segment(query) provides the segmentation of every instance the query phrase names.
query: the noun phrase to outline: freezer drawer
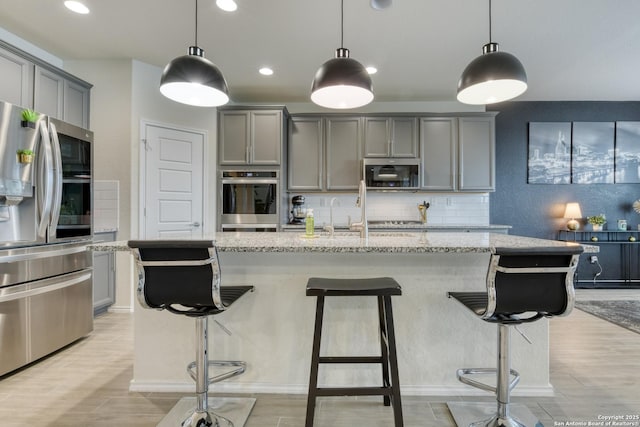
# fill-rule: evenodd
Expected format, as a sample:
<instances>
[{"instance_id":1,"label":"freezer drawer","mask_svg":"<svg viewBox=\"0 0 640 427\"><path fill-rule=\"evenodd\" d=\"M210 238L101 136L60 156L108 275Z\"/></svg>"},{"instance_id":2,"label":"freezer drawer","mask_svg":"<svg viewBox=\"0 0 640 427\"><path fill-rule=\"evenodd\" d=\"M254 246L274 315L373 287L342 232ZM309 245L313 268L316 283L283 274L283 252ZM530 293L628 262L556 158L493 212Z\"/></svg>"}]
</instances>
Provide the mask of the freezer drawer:
<instances>
[{"instance_id":1,"label":"freezer drawer","mask_svg":"<svg viewBox=\"0 0 640 427\"><path fill-rule=\"evenodd\" d=\"M93 329L92 288L92 269L88 268L80 271L25 284L0 288L0 376L8 373L55 351L90 333Z\"/></svg>"},{"instance_id":2,"label":"freezer drawer","mask_svg":"<svg viewBox=\"0 0 640 427\"><path fill-rule=\"evenodd\" d=\"M27 330L28 322L27 299L19 299L2 302L0 302L0 376L3 375L28 363L28 339Z\"/></svg>"},{"instance_id":3,"label":"freezer drawer","mask_svg":"<svg viewBox=\"0 0 640 427\"><path fill-rule=\"evenodd\" d=\"M31 345L30 360L34 361L90 333L93 329L93 315L91 270L79 272L59 277L58 286L65 285L30 297L29 305L30 317Z\"/></svg>"}]
</instances>

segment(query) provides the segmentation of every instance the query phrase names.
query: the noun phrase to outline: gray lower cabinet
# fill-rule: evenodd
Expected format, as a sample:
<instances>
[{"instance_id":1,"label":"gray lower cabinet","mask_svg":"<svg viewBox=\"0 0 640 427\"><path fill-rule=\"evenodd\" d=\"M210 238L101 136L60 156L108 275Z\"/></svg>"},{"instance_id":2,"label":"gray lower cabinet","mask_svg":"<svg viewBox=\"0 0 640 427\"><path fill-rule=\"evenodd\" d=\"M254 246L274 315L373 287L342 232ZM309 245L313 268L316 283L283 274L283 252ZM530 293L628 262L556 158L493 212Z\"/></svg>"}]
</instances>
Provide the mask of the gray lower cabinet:
<instances>
[{"instance_id":1,"label":"gray lower cabinet","mask_svg":"<svg viewBox=\"0 0 640 427\"><path fill-rule=\"evenodd\" d=\"M413 158L418 157L418 130L417 119L414 117L364 117L364 157L390 157Z\"/></svg>"},{"instance_id":2,"label":"gray lower cabinet","mask_svg":"<svg viewBox=\"0 0 640 427\"><path fill-rule=\"evenodd\" d=\"M286 115L286 109L248 109L244 106L240 109L236 108L219 109L218 116L218 125L219 129L218 142L219 149L218 156L220 165L280 165L284 133L284 119Z\"/></svg>"},{"instance_id":3,"label":"gray lower cabinet","mask_svg":"<svg viewBox=\"0 0 640 427\"><path fill-rule=\"evenodd\" d=\"M115 260L115 253L103 251L95 251L93 254L93 303L94 315L104 312L115 302L115 273L116 269ZM96 233L94 236L94 243L115 241L116 237L116 232L108 232L104 233Z\"/></svg>"},{"instance_id":4,"label":"gray lower cabinet","mask_svg":"<svg viewBox=\"0 0 640 427\"><path fill-rule=\"evenodd\" d=\"M460 117L424 117L420 119L420 146L422 166L422 178L421 189L429 191L447 191L476 192L495 191L495 130L494 119L495 115Z\"/></svg>"},{"instance_id":5,"label":"gray lower cabinet","mask_svg":"<svg viewBox=\"0 0 640 427\"><path fill-rule=\"evenodd\" d=\"M89 102L91 85L18 49L0 41L0 100L24 107L33 109L38 112L86 129L90 128L89 117L90 107Z\"/></svg>"},{"instance_id":6,"label":"gray lower cabinet","mask_svg":"<svg viewBox=\"0 0 640 427\"><path fill-rule=\"evenodd\" d=\"M361 117L347 116L326 117L312 116L298 116L290 118L289 125L287 175L287 187L289 191L308 191L306 192L357 190L360 177L360 165L362 157L361 141L362 137L362 121Z\"/></svg>"}]
</instances>

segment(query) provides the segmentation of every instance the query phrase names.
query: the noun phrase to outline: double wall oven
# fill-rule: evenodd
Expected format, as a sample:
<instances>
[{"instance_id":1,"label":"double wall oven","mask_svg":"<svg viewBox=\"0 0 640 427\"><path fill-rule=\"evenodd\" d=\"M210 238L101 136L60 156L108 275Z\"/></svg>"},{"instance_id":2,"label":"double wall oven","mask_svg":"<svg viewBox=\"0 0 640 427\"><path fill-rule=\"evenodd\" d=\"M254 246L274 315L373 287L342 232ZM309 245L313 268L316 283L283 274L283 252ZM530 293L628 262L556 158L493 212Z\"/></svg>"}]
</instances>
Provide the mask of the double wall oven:
<instances>
[{"instance_id":1,"label":"double wall oven","mask_svg":"<svg viewBox=\"0 0 640 427\"><path fill-rule=\"evenodd\" d=\"M219 230L224 231L277 231L279 222L279 207L280 195L279 172L274 170L270 171L242 170L221 170L220 179L218 206Z\"/></svg>"}]
</instances>

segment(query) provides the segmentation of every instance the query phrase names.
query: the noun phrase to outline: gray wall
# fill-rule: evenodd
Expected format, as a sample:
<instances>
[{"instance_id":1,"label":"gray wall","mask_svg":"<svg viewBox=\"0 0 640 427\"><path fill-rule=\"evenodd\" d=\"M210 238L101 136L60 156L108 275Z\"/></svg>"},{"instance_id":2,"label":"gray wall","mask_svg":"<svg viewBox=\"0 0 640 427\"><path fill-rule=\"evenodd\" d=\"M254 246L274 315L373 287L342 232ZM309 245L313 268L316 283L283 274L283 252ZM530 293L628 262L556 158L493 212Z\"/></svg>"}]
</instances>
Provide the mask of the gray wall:
<instances>
[{"instance_id":1,"label":"gray wall","mask_svg":"<svg viewBox=\"0 0 640 427\"><path fill-rule=\"evenodd\" d=\"M567 220L562 219L566 202L579 202L585 217L605 212L608 221L605 227L616 227L616 219L627 219L630 228L637 229L640 218L631 208L631 204L640 198L640 184L571 184L553 185L527 184L527 160L528 122L614 121L640 121L640 102L512 102L495 105L487 109L500 112L496 118L496 192L490 197L490 223L512 225L511 234L543 238L557 239L557 230L564 228ZM581 219L583 226L587 219Z\"/></svg>"}]
</instances>

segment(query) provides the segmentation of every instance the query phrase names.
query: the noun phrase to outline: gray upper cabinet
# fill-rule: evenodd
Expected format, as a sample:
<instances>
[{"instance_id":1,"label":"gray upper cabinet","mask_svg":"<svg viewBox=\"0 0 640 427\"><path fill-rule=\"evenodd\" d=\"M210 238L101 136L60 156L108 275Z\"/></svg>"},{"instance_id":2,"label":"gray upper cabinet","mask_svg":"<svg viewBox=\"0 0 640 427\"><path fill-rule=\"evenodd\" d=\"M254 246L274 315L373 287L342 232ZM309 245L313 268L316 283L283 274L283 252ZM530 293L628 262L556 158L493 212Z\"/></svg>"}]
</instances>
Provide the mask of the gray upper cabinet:
<instances>
[{"instance_id":1,"label":"gray upper cabinet","mask_svg":"<svg viewBox=\"0 0 640 427\"><path fill-rule=\"evenodd\" d=\"M34 109L39 112L85 129L89 128L89 87L73 82L61 75L46 68L36 65L34 79Z\"/></svg>"},{"instance_id":2,"label":"gray upper cabinet","mask_svg":"<svg viewBox=\"0 0 640 427\"><path fill-rule=\"evenodd\" d=\"M364 117L364 157L395 157L414 158L418 156L418 130L417 119L413 117Z\"/></svg>"},{"instance_id":3,"label":"gray upper cabinet","mask_svg":"<svg viewBox=\"0 0 640 427\"><path fill-rule=\"evenodd\" d=\"M220 109L218 116L219 136L218 140L220 165L277 165L281 164L281 158L284 130L284 113L282 109L277 110L241 109Z\"/></svg>"},{"instance_id":4,"label":"gray upper cabinet","mask_svg":"<svg viewBox=\"0 0 640 427\"><path fill-rule=\"evenodd\" d=\"M64 80L63 103L63 115L62 120L80 127L87 129L89 128L89 104L90 100L88 88L84 86L69 80Z\"/></svg>"},{"instance_id":5,"label":"gray upper cabinet","mask_svg":"<svg viewBox=\"0 0 640 427\"><path fill-rule=\"evenodd\" d=\"M33 92L33 63L22 57L5 49L4 50L0 44L0 100L4 101L27 108L32 108Z\"/></svg>"},{"instance_id":6,"label":"gray upper cabinet","mask_svg":"<svg viewBox=\"0 0 640 427\"><path fill-rule=\"evenodd\" d=\"M453 191L482 192L495 190L495 138L494 115L487 116L451 117L438 117L420 118L420 138L422 166L422 189L429 191Z\"/></svg>"},{"instance_id":7,"label":"gray upper cabinet","mask_svg":"<svg viewBox=\"0 0 640 427\"><path fill-rule=\"evenodd\" d=\"M362 157L362 118L349 116L331 117L309 116L296 116L291 118L289 125L288 152L287 170L288 174L287 185L289 191L334 191L357 190L360 177L360 165Z\"/></svg>"},{"instance_id":8,"label":"gray upper cabinet","mask_svg":"<svg viewBox=\"0 0 640 427\"><path fill-rule=\"evenodd\" d=\"M334 117L326 119L326 188L328 191L339 190L357 190L360 179L360 174L362 154L361 144L362 136L362 119L359 117Z\"/></svg>"},{"instance_id":9,"label":"gray upper cabinet","mask_svg":"<svg viewBox=\"0 0 640 427\"><path fill-rule=\"evenodd\" d=\"M294 191L321 191L323 188L324 177L323 176L323 143L324 139L323 128L323 119L319 117L292 117L289 123L288 154L288 173L287 184L289 190Z\"/></svg>"},{"instance_id":10,"label":"gray upper cabinet","mask_svg":"<svg viewBox=\"0 0 640 427\"><path fill-rule=\"evenodd\" d=\"M420 118L420 134L422 177L421 188L431 191L455 191L457 184L457 118Z\"/></svg>"},{"instance_id":11,"label":"gray upper cabinet","mask_svg":"<svg viewBox=\"0 0 640 427\"><path fill-rule=\"evenodd\" d=\"M459 180L459 191L495 191L495 130L494 117L462 117L458 119L459 151L459 163L460 167Z\"/></svg>"},{"instance_id":12,"label":"gray upper cabinet","mask_svg":"<svg viewBox=\"0 0 640 427\"><path fill-rule=\"evenodd\" d=\"M35 73L34 102L34 109L39 112L61 120L63 120L64 102L63 104L65 81L63 77L39 66L35 66Z\"/></svg>"},{"instance_id":13,"label":"gray upper cabinet","mask_svg":"<svg viewBox=\"0 0 640 427\"><path fill-rule=\"evenodd\" d=\"M91 85L18 49L0 42L0 99L26 108L31 108L41 113L83 128L89 129L90 95Z\"/></svg>"}]
</instances>

